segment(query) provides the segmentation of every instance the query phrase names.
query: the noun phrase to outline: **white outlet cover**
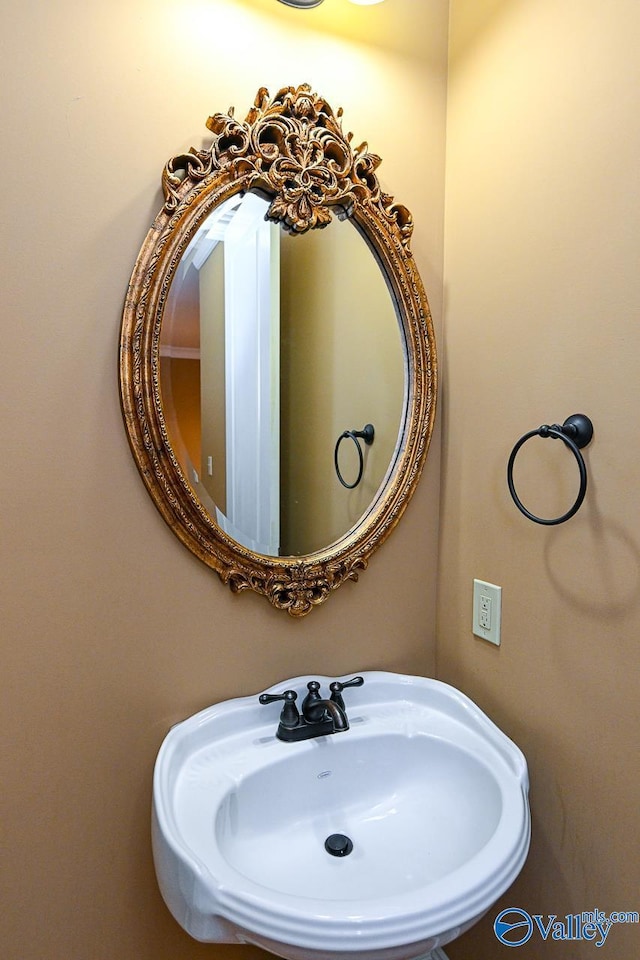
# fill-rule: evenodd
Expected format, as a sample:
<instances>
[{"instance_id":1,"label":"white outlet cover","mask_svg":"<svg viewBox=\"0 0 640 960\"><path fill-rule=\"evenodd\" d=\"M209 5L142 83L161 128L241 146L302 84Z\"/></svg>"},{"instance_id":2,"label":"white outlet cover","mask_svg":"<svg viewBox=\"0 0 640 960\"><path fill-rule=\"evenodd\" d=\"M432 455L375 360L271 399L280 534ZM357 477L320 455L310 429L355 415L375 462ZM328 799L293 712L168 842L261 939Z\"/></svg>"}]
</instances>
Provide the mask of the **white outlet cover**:
<instances>
[{"instance_id":1,"label":"white outlet cover","mask_svg":"<svg viewBox=\"0 0 640 960\"><path fill-rule=\"evenodd\" d=\"M501 587L485 581L474 579L473 584L473 618L472 622L473 635L499 646L501 641ZM488 619L488 626L481 625Z\"/></svg>"}]
</instances>

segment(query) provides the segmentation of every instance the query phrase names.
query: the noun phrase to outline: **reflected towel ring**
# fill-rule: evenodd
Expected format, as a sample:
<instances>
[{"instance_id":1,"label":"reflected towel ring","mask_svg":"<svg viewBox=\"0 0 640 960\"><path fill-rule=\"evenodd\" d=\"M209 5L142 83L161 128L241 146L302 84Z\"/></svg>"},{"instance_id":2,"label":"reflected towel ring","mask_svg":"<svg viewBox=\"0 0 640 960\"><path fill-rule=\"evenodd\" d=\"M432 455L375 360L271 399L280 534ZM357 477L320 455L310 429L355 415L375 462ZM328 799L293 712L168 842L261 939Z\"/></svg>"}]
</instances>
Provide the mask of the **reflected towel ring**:
<instances>
[{"instance_id":1,"label":"reflected towel ring","mask_svg":"<svg viewBox=\"0 0 640 960\"><path fill-rule=\"evenodd\" d=\"M526 517L534 522L545 525L556 525L564 522L571 518L579 509L585 497L587 486L587 472L585 462L580 450L591 441L593 434L593 426L591 421L586 415L576 414L567 418L561 426L557 424L542 426L525 434L515 445L509 458L507 470L507 480L510 493L517 507ZM539 518L526 509L517 495L513 479L513 468L516 456L525 442L534 436L549 437L553 439L562 439L573 453L576 459L580 474L580 485L577 499L573 505L566 513L559 517L551 519Z\"/></svg>"},{"instance_id":2,"label":"reflected towel ring","mask_svg":"<svg viewBox=\"0 0 640 960\"><path fill-rule=\"evenodd\" d=\"M364 467L364 458L362 449L358 439L362 438L369 447L374 442L375 431L372 424L366 424L362 431L352 430L344 431L338 439L335 447L334 456L334 463L337 476L341 484L348 489L352 489L358 486L362 478ZM351 438L355 444L358 452L359 460L359 470L355 482L351 483L347 483L344 479L340 471L338 457L340 444L346 438Z\"/></svg>"}]
</instances>

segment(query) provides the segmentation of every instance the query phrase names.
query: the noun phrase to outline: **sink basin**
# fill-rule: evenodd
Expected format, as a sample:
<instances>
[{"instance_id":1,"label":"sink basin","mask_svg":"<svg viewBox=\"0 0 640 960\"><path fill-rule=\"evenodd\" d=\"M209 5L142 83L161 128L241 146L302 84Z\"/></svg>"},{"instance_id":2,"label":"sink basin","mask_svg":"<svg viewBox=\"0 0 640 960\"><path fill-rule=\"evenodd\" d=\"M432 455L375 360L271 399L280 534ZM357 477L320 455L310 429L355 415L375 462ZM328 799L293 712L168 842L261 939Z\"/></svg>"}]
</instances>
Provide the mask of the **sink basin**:
<instances>
[{"instance_id":1,"label":"sink basin","mask_svg":"<svg viewBox=\"0 0 640 960\"><path fill-rule=\"evenodd\" d=\"M478 920L513 882L527 857L530 832L527 767L522 753L464 694L437 680L379 672L364 673L364 686L344 691L350 729L293 744L275 738L281 704L259 705L257 695L217 704L173 727L162 745L156 762L153 796L153 850L159 886L170 911L187 933L204 942L249 942L290 960L414 960L449 942ZM310 679L319 679L325 692L331 678L300 677L277 684L268 693L297 689L300 700ZM335 834L347 838L353 846L332 856L324 843Z\"/></svg>"}]
</instances>

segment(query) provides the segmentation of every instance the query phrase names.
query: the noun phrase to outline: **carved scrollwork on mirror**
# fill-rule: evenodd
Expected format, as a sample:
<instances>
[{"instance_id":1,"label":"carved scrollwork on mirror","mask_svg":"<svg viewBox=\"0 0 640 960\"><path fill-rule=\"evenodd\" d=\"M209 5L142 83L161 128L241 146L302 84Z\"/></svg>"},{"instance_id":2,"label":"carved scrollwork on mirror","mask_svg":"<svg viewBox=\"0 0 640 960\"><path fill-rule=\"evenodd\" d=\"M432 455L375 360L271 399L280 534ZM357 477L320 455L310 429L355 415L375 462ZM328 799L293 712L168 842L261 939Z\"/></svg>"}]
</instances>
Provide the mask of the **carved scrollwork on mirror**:
<instances>
[{"instance_id":1,"label":"carved scrollwork on mirror","mask_svg":"<svg viewBox=\"0 0 640 960\"><path fill-rule=\"evenodd\" d=\"M381 189L377 174L380 158L342 132L341 115L307 85L282 88L273 98L262 88L244 122L236 119L232 110L209 117L212 145L169 159L162 176L164 203L149 232L135 264L125 301L120 348L120 389L124 421L134 458L153 501L178 538L235 592L254 591L294 617L305 616L347 581L355 581L400 518L419 480L432 434L436 395L436 354L429 307L410 247L413 221L409 211ZM334 442L344 431L366 422L375 423L375 440L361 456L362 481L354 491L338 484L334 469Z\"/></svg>"}]
</instances>

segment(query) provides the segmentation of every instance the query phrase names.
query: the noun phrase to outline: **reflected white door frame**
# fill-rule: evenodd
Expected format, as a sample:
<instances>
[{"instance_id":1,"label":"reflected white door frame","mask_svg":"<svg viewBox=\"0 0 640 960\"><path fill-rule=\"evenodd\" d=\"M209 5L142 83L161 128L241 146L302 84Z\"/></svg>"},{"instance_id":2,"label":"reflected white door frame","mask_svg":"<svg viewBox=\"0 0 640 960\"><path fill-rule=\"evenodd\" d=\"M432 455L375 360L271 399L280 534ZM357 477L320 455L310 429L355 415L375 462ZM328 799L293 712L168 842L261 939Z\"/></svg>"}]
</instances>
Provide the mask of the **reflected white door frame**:
<instances>
[{"instance_id":1,"label":"reflected white door frame","mask_svg":"<svg viewBox=\"0 0 640 960\"><path fill-rule=\"evenodd\" d=\"M226 457L227 481L227 532L243 544L260 553L277 557L279 551L280 515L279 491L280 481L280 376L279 227L263 219L268 203L254 194L247 194L224 234L225 305Z\"/></svg>"}]
</instances>

